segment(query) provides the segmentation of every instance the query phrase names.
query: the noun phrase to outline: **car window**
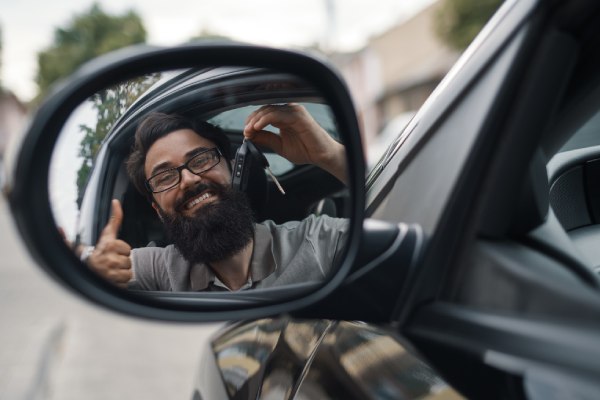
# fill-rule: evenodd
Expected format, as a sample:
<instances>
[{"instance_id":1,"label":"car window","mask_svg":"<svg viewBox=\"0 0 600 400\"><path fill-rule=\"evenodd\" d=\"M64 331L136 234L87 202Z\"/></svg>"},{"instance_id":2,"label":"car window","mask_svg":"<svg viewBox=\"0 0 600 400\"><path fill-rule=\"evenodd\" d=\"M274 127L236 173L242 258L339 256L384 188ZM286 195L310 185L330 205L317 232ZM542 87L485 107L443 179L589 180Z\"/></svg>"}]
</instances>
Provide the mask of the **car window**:
<instances>
[{"instance_id":1,"label":"car window","mask_svg":"<svg viewBox=\"0 0 600 400\"><path fill-rule=\"evenodd\" d=\"M244 129L246 117L252 112L259 108L261 105L252 105L250 106L240 107L230 110L225 111L209 119L208 122L218 126L226 130L236 130L241 131ZM339 140L339 135L336 128L334 118L329 106L322 104L300 102L319 124L322 127L335 139ZM277 132L277 130L269 126L266 130Z\"/></svg>"},{"instance_id":2,"label":"car window","mask_svg":"<svg viewBox=\"0 0 600 400\"><path fill-rule=\"evenodd\" d=\"M559 152L562 152L589 147L600 145L600 110L582 126L575 133L562 147Z\"/></svg>"}]
</instances>

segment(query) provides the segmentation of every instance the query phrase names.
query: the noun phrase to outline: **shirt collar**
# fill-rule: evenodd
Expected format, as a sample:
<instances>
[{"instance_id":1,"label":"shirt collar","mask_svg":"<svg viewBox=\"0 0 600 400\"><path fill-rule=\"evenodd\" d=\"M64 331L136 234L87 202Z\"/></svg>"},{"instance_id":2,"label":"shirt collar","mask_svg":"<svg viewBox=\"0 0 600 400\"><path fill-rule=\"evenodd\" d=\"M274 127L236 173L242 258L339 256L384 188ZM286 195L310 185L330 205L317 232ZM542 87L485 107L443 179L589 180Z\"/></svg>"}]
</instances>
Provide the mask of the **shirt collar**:
<instances>
[{"instance_id":1,"label":"shirt collar","mask_svg":"<svg viewBox=\"0 0 600 400\"><path fill-rule=\"evenodd\" d=\"M239 290L249 289L273 273L278 268L273 253L272 246L273 238L269 229L261 224L255 224L253 251L250 264L250 274L247 283ZM202 291L207 289L212 284L220 287L227 288L206 264L199 263L191 266L190 271L190 287L192 291Z\"/></svg>"}]
</instances>

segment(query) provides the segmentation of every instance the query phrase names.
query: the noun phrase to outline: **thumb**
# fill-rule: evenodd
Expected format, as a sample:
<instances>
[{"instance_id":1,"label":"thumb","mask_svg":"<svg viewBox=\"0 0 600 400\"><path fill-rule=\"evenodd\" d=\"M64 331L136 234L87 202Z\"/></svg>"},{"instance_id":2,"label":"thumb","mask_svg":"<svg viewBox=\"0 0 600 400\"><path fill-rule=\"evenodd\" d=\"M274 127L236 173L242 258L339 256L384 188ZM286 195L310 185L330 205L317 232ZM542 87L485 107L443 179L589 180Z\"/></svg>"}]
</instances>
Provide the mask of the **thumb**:
<instances>
[{"instance_id":1,"label":"thumb","mask_svg":"<svg viewBox=\"0 0 600 400\"><path fill-rule=\"evenodd\" d=\"M112 239L116 239L119 230L123 220L123 212L122 207L119 200L113 199L111 203L111 215L109 220L102 233L102 238Z\"/></svg>"}]
</instances>

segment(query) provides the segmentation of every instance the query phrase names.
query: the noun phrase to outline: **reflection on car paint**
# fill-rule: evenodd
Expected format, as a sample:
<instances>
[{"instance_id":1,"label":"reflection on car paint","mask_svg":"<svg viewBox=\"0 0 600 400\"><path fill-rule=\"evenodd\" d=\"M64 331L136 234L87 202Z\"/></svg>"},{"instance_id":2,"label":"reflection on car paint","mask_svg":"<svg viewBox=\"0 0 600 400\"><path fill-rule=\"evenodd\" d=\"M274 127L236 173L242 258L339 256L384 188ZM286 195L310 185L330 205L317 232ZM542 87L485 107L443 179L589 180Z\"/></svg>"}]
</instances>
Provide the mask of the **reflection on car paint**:
<instances>
[{"instance_id":1,"label":"reflection on car paint","mask_svg":"<svg viewBox=\"0 0 600 400\"><path fill-rule=\"evenodd\" d=\"M462 397L454 391L429 367L410 353L399 338L384 330L359 322L342 322L323 320L305 321L281 318L262 320L233 327L213 341L212 349L230 398L269 398L322 399L345 398L354 399L377 398L429 399L458 399Z\"/></svg>"}]
</instances>

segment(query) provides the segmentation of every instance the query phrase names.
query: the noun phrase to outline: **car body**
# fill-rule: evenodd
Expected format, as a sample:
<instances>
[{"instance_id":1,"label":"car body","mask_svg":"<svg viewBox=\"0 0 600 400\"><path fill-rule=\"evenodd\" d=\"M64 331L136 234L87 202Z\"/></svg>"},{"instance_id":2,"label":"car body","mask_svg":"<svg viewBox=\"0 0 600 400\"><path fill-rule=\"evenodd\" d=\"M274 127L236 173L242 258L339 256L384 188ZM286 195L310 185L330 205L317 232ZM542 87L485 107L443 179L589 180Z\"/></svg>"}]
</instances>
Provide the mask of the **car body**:
<instances>
[{"instance_id":1,"label":"car body","mask_svg":"<svg viewBox=\"0 0 600 400\"><path fill-rule=\"evenodd\" d=\"M283 317L237 324L223 329L215 335L200 364L193 399L218 398L276 398L320 399L339 398L357 399L372 398L418 398L422 399L445 398L457 399L462 397L445 383L435 371L410 351L410 345L390 331L356 321L302 320Z\"/></svg>"},{"instance_id":2,"label":"car body","mask_svg":"<svg viewBox=\"0 0 600 400\"><path fill-rule=\"evenodd\" d=\"M303 385L319 398L427 398L431 396L460 396L448 387L439 374L464 395L476 398L548 398L549 391L557 391L556 398L571 396L595 397L600 389L593 383L600 374L600 368L583 349L594 351L599 338L597 329L598 301L588 289L560 288L562 279L552 260L535 259L544 253L562 261L573 278L597 289L600 242L597 181L600 135L595 88L600 69L593 70L592 44L600 33L597 28L570 25L561 21L581 47L578 66L571 68L590 74L584 78L572 75L569 89L555 88L551 95L562 100L562 107L552 108L555 119L547 123L552 126L526 168L525 188L507 184L510 194L521 196L521 213L501 235L481 229L474 240L480 252L471 265L477 268L440 291L431 306L421 292L422 312L412 311L413 324L402 331L418 343L418 353L436 372L429 376L435 384L427 388L414 381L409 384L425 389L419 394L400 389L402 378L386 385L386 373L408 376L399 366L406 353L399 351L406 336L382 335L389 341L386 355L373 364L365 361L378 352L374 350L352 366L367 364L373 371L352 378L352 383L343 383L345 353L336 351L324 345L313 350L316 358L335 355L334 373L324 374L321 365L308 361L301 365L309 370L296 375L283 398L302 398ZM459 164L473 162L475 152L464 152L469 148L483 150L467 132L478 125L485 114L481 105L507 87L491 83L502 76L502 68L516 68L518 57L506 62L511 43L518 40L518 31L530 28L542 14L575 16L585 10L586 5L557 4L555 10L543 2L531 2L529 10L523 3L507 2L479 39L463 57L405 129L400 129L396 139L367 179L367 216L388 221L408 222L418 221L430 239L435 236L442 218L455 221L465 203L442 215L444 201L451 201L452 192L465 185L465 177L458 178ZM251 337L238 354L250 354L260 348L263 336L247 334L257 326L250 323L232 329L215 338L204 355L219 367L230 397L268 397L278 386L268 385L271 371L277 371L281 350L274 348L253 377L260 383L233 384L228 378L232 370L244 369L242 360L232 363L223 357L223 341L236 343L236 339ZM549 28L529 44L534 49L554 39L556 32ZM367 336L371 325L352 325L354 338ZM421 290L435 292L435 273L421 283ZM348 353L359 352L375 344L360 343L347 348ZM484 91L465 95L465 85L486 87ZM199 378L199 398L207 398L206 382ZM523 117L535 131L544 131L533 123L535 116ZM316 325L302 321L276 321L284 324L283 333L287 324ZM451 254L452 244L445 244L439 254ZM448 236L464 237L470 233L455 222L461 234ZM490 150L501 154L502 143L496 143ZM513 112L513 119L526 106L518 104ZM598 8L591 5L590 15L598 16ZM436 262L443 263L441 257L431 256ZM381 388L382 392L368 391L373 387ZM542 103L536 93L534 104ZM530 106L534 116L541 112ZM503 226L497 219L491 226ZM346 393L340 387L354 389ZM452 112L446 107L454 102ZM313 381L304 376L319 377Z\"/></svg>"},{"instance_id":3,"label":"car body","mask_svg":"<svg viewBox=\"0 0 600 400\"><path fill-rule=\"evenodd\" d=\"M60 258L39 242L20 201L27 201L27 188L15 187L10 200L25 237L32 239L32 247L64 282L100 304L139 316L179 320L254 320L229 327L212 340L202 360L194 398L339 398L421 398L425 396L484 398L595 398L600 390L600 306L597 244L600 238L596 183L598 175L597 116L600 105L600 58L596 49L600 39L600 5L593 1L526 1L507 1L369 173L362 192L360 168L349 167L353 178L348 190L353 215L363 226L356 248L348 251L346 262L323 285L296 291L228 297L230 304L201 297L194 303L144 303L96 283L102 294L85 289L86 278L70 278L56 266ZM322 89L340 124L349 128L347 146L350 161L359 160L351 114L343 113L348 94ZM317 74L302 75L289 57L310 70L311 60L256 48L263 60L305 77L321 89L327 87ZM49 105L30 132L31 146L40 142L41 128L49 125L43 118L56 112ZM217 55L229 52L241 59L252 51L244 48L218 48ZM123 73L117 66L135 66L138 59L119 64L110 72ZM166 54L152 53L147 61L166 60ZM23 158L19 168L32 176L27 160ZM178 55L210 50L183 48ZM56 110L68 102L58 97ZM72 261L68 273L78 273ZM226 56L216 60L226 66Z\"/></svg>"}]
</instances>

